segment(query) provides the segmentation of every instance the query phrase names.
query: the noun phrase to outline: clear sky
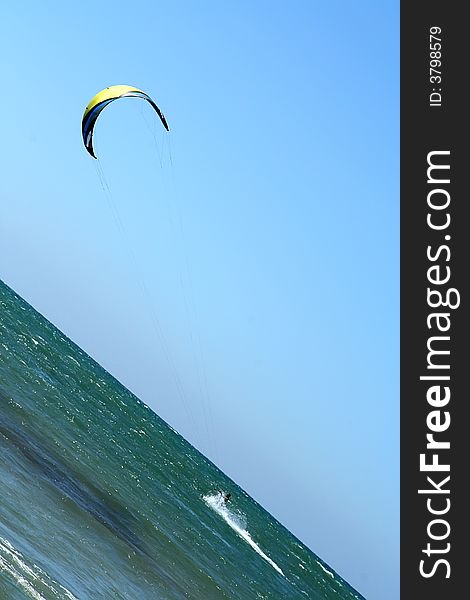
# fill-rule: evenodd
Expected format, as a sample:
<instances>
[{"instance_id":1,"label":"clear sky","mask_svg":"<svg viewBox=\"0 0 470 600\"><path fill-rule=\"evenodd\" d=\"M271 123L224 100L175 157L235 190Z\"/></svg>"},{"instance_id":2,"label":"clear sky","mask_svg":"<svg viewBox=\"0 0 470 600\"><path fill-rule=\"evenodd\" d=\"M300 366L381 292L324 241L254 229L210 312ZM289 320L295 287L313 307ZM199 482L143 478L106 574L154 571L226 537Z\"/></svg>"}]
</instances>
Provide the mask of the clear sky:
<instances>
[{"instance_id":1,"label":"clear sky","mask_svg":"<svg viewBox=\"0 0 470 600\"><path fill-rule=\"evenodd\" d=\"M3 82L0 199L0 277L181 433L369 599L388 600L398 598L399 464L399 303L399 124L399 8L397 2L181 1L85 2L7 2L0 18L0 70ZM94 135L99 164L83 150L80 126L84 107L97 91L112 84L130 84L148 91L166 115L172 131L167 135L149 105L136 99L116 102L101 115Z\"/></svg>"}]
</instances>

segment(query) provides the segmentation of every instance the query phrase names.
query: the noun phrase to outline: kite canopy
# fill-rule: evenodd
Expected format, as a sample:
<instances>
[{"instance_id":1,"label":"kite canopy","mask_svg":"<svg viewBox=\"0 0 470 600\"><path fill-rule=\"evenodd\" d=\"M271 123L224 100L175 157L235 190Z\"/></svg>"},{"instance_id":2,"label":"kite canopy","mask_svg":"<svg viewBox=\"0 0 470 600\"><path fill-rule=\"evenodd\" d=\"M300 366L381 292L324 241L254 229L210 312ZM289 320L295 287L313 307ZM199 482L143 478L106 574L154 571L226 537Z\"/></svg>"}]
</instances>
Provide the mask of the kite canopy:
<instances>
[{"instance_id":1,"label":"kite canopy","mask_svg":"<svg viewBox=\"0 0 470 600\"><path fill-rule=\"evenodd\" d=\"M95 95L86 107L82 120L82 130L83 140L86 148L92 157L97 158L94 153L93 144L93 132L96 121L102 110L113 101L125 97L135 97L144 99L152 106L157 113L165 129L169 131L167 122L163 114L155 103L146 93L139 89L131 86L123 85L114 85L106 88Z\"/></svg>"}]
</instances>

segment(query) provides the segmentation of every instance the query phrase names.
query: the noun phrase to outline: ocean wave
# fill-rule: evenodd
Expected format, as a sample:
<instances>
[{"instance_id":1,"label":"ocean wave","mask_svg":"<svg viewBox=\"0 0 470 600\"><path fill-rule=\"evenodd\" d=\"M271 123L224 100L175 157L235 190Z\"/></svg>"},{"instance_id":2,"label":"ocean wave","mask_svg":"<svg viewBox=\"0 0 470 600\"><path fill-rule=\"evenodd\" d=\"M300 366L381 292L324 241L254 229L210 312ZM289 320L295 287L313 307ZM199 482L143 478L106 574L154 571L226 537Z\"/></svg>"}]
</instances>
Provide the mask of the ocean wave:
<instances>
[{"instance_id":1,"label":"ocean wave","mask_svg":"<svg viewBox=\"0 0 470 600\"><path fill-rule=\"evenodd\" d=\"M54 580L38 566L33 563L29 564L23 555L6 539L0 536L0 571L4 572L27 594L34 600L47 600L50 598L56 598L62 600L79 600L69 590Z\"/></svg>"}]
</instances>

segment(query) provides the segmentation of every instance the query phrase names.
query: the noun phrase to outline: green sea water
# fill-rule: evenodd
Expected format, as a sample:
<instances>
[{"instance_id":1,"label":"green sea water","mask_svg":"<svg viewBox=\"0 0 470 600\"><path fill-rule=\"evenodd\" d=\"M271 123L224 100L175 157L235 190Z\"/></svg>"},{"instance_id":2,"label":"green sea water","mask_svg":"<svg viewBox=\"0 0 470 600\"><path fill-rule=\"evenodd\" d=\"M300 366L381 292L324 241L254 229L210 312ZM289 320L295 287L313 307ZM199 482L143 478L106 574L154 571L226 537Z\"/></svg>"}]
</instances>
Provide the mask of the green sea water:
<instances>
[{"instance_id":1,"label":"green sea water","mask_svg":"<svg viewBox=\"0 0 470 600\"><path fill-rule=\"evenodd\" d=\"M170 600L261 600L350 599L363 597L167 424L7 286L0 281L0 599L71 600L93 599ZM225 505L218 490L232 492L232 501Z\"/></svg>"}]
</instances>

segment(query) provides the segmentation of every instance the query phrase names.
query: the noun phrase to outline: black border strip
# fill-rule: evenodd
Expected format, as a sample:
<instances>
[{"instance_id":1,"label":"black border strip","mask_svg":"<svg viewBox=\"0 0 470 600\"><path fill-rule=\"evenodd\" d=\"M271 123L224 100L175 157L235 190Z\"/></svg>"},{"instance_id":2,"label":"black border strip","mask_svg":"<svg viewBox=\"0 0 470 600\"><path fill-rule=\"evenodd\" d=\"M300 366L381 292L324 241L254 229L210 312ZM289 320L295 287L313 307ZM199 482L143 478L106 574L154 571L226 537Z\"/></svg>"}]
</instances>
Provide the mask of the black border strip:
<instances>
[{"instance_id":1,"label":"black border strip","mask_svg":"<svg viewBox=\"0 0 470 600\"><path fill-rule=\"evenodd\" d=\"M469 503L465 493L470 452L465 442L470 436L466 414L469 401L465 377L470 368L468 317L468 283L470 267L470 251L466 243L470 236L470 219L466 218L469 193L467 189L469 123L467 94L469 42L463 4L431 1L401 4L401 458L401 600L466 598L468 563L467 539L468 519L464 512ZM456 289L450 302L455 304L459 294L460 307L430 307L428 288L445 294L451 288ZM439 69L443 80L430 81L431 43L441 43ZM450 471L424 471L420 466L420 454L425 454L424 462L429 464L436 453L439 464L449 465ZM451 443L449 448L429 449L427 434L435 434L433 439ZM439 331L437 318L429 315L438 312L449 315L439 320L440 326L449 325L448 331ZM436 393L443 394L449 388L450 400L438 406ZM449 170L432 168L428 175L428 161L450 166ZM430 27L440 27L439 42L430 38ZM435 201L445 204L448 197L449 205L441 210L429 207ZM445 283L432 283L429 279L444 279L449 272L451 278ZM446 354L429 354L429 347L450 352ZM444 229L430 227L427 218L439 226L449 222ZM446 376L450 379L419 379L423 377ZM431 430L446 425L445 430L438 433ZM431 302L437 303L438 294L433 294ZM436 385L434 396L427 390Z\"/></svg>"}]
</instances>

